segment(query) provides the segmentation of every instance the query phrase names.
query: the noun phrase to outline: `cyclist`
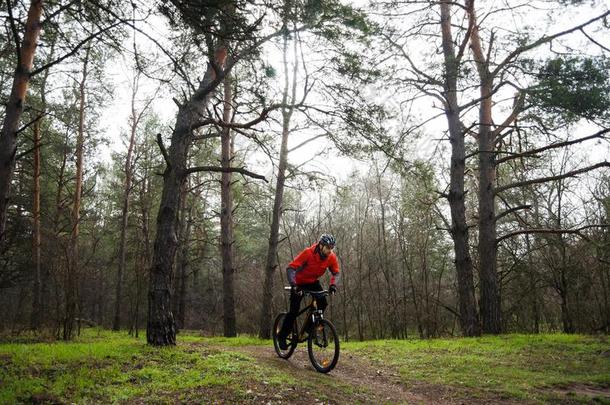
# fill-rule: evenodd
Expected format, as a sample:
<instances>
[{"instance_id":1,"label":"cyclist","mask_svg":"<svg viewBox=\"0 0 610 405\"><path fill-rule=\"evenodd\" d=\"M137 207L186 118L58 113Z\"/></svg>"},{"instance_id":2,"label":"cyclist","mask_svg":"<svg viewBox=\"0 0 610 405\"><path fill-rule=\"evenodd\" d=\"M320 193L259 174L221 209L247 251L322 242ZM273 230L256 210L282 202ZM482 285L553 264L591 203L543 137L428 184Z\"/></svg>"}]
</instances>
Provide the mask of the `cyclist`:
<instances>
[{"instance_id":1,"label":"cyclist","mask_svg":"<svg viewBox=\"0 0 610 405\"><path fill-rule=\"evenodd\" d=\"M336 241L335 237L330 234L322 234L317 242L302 251L288 266L286 270L288 280L291 286L290 303L290 310L285 317L284 322L278 336L278 342L281 349L285 351L288 347L286 339L292 329L294 321L298 314L304 290L311 291L321 291L322 287L318 279L329 269L331 275L329 291L333 295L337 290L337 282L339 281L340 271L337 258L333 251ZM323 311L327 305L327 301L325 297L317 297L317 308Z\"/></svg>"}]
</instances>

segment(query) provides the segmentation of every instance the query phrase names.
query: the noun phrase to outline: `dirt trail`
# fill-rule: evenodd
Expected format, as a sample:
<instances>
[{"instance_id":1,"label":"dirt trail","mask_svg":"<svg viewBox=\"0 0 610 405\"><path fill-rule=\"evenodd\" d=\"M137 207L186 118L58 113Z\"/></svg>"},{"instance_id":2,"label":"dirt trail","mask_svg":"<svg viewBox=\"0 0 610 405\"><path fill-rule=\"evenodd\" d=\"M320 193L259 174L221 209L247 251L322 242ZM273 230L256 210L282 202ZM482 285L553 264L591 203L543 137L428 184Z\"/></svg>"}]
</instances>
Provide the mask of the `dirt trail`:
<instances>
[{"instance_id":1,"label":"dirt trail","mask_svg":"<svg viewBox=\"0 0 610 405\"><path fill-rule=\"evenodd\" d=\"M379 368L362 358L349 353L342 352L336 368L328 374L317 373L311 365L305 348L298 348L289 360L280 359L275 353L272 347L256 346L238 347L234 350L253 356L262 364L276 368L301 382L298 386L288 386L279 388L264 381L258 386L253 384L248 391L250 397L246 400L259 403L299 403L318 404L322 403L341 404L363 403L368 404L437 404L508 403L497 399L468 398L446 387L420 384L407 387L403 384L395 370Z\"/></svg>"}]
</instances>

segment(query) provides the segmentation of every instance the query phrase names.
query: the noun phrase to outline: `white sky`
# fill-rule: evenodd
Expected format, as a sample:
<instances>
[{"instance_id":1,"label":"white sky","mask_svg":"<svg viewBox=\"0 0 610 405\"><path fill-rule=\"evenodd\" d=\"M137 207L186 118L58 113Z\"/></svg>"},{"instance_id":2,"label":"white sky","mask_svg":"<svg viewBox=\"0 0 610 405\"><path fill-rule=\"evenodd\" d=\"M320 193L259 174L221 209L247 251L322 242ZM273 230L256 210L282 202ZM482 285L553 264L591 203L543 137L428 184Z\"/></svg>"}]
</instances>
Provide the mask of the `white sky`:
<instances>
[{"instance_id":1,"label":"white sky","mask_svg":"<svg viewBox=\"0 0 610 405\"><path fill-rule=\"evenodd\" d=\"M126 132L130 110L131 62L122 57L111 63L107 71L113 78L117 90L114 98L102 116L102 126L106 128L107 138L112 140L111 150L125 150L119 135L122 131ZM433 157L436 153L441 132L446 128L445 118L441 117L425 127L429 135L420 138L413 147L414 157L426 159ZM566 18L554 22L548 17L549 12L543 10L533 24L550 26L549 32L553 33L572 26L576 22L586 21L591 16L593 8L580 7ZM344 157L338 157L334 152L332 156L316 160L311 164L314 170L328 167L340 177L345 177L356 168L363 170L368 166ZM154 111L169 125L173 125L177 109L171 98L177 95L166 94L157 98L153 104ZM312 143L298 152L291 155L289 159L293 165L309 160L328 145L328 141L320 140ZM607 142L601 145L592 143L579 146L575 149L589 157L590 161L605 160L610 153ZM395 103L394 96L386 90L371 88L369 93L389 104ZM419 114L425 117L438 112L432 110L432 101L423 99L419 107ZM610 49L610 37L607 31L596 33L596 39ZM574 136L583 136L593 132L584 127L575 129ZM272 167L267 163L266 167L249 169L269 175ZM141 95L151 94L156 84L148 82L148 89L144 88ZM305 137L291 137L290 147L302 142ZM281 74L281 58L278 53L274 67ZM511 23L520 24L517 20L505 23L505 28L510 29ZM493 6L502 6L506 1L493 1ZM415 49L412 50L414 55L422 52L414 42ZM599 48L589 43L592 52L598 52ZM163 33L160 24L156 23L156 29ZM104 151L103 155L108 158L110 151ZM536 16L528 16L531 21Z\"/></svg>"}]
</instances>

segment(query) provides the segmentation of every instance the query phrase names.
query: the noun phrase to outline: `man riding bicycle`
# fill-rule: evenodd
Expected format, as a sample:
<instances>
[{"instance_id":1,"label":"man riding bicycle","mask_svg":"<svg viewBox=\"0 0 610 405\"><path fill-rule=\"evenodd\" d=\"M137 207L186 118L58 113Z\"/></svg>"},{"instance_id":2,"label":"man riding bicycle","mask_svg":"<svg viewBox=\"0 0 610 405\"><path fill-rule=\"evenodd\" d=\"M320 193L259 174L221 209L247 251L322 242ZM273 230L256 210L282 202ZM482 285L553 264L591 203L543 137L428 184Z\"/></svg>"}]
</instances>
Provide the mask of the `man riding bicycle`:
<instances>
[{"instance_id":1,"label":"man riding bicycle","mask_svg":"<svg viewBox=\"0 0 610 405\"><path fill-rule=\"evenodd\" d=\"M322 234L318 242L303 250L288 266L286 270L288 280L291 286L290 305L290 309L285 318L281 330L278 335L279 345L282 350L286 350L288 346L286 339L292 328L299 311L301 302L303 295L303 290L312 291L321 291L322 287L318 279L329 269L331 276L329 288L329 293L333 294L338 290L336 286L340 276L340 271L337 258L333 251L336 242L335 237L329 234ZM323 311L327 305L327 299L322 296L317 298L317 308Z\"/></svg>"}]
</instances>

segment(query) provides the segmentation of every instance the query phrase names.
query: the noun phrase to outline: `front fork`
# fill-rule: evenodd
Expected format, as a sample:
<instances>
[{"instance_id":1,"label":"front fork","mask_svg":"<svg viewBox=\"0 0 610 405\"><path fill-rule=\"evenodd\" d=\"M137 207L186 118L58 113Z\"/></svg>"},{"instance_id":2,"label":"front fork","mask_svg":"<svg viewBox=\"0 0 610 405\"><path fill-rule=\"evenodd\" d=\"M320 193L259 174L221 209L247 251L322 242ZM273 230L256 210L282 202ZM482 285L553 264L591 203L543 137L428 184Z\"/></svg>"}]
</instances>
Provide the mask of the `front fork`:
<instances>
[{"instance_id":1,"label":"front fork","mask_svg":"<svg viewBox=\"0 0 610 405\"><path fill-rule=\"evenodd\" d=\"M326 347L327 345L326 331L323 328L323 324L321 324L321 320L323 320L323 312L320 310L316 310L312 312L311 320L312 318L311 331L315 338L316 345L322 347ZM317 329L319 325L322 329L321 330L321 335Z\"/></svg>"},{"instance_id":2,"label":"front fork","mask_svg":"<svg viewBox=\"0 0 610 405\"><path fill-rule=\"evenodd\" d=\"M315 334L316 332L314 329L319 323L323 318L323 310L315 309L308 313L307 317L299 335L299 340L303 340L306 332L310 334Z\"/></svg>"}]
</instances>

